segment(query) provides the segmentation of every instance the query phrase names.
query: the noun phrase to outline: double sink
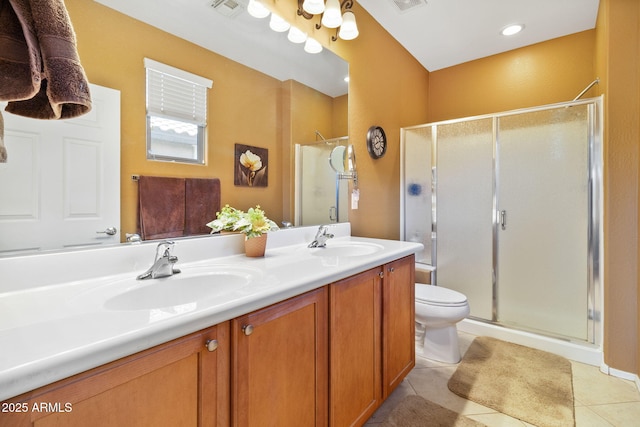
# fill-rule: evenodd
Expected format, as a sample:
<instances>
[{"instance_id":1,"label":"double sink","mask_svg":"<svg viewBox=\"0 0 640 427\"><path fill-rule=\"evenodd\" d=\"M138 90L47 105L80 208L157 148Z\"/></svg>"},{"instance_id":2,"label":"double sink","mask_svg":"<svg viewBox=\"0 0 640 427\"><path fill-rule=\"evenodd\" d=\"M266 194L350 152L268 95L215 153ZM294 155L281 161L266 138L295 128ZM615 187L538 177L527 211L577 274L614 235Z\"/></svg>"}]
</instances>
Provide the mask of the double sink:
<instances>
[{"instance_id":1,"label":"double sink","mask_svg":"<svg viewBox=\"0 0 640 427\"><path fill-rule=\"evenodd\" d=\"M104 306L107 310L118 311L145 310L183 305L220 297L239 292L248 286L255 285L263 278L263 272L259 268L243 265L220 265L213 264L201 266L182 268L182 273L167 277L141 282L134 277L116 280L107 284L112 290L116 288L122 291L104 301ZM383 246L375 243L347 241L349 242L328 242L325 247L315 248L305 248L309 256L334 259L367 256L383 250ZM295 251L300 254L299 246Z\"/></svg>"}]
</instances>

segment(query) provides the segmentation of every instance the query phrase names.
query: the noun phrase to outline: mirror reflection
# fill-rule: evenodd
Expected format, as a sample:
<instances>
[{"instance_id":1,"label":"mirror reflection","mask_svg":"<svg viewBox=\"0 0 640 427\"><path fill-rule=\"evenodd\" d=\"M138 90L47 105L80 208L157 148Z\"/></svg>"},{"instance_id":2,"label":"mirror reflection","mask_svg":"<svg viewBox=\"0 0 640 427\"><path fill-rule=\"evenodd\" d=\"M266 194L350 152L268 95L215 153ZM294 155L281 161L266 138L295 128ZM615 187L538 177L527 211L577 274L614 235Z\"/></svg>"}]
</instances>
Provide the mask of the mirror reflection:
<instances>
[{"instance_id":1,"label":"mirror reflection","mask_svg":"<svg viewBox=\"0 0 640 427\"><path fill-rule=\"evenodd\" d=\"M342 137L310 143L296 145L296 225L313 225L348 221L348 181L343 178L350 145L347 137Z\"/></svg>"},{"instance_id":2,"label":"mirror reflection","mask_svg":"<svg viewBox=\"0 0 640 427\"><path fill-rule=\"evenodd\" d=\"M90 226L87 244L70 239L67 231L43 224L32 218L17 218L7 202L0 209L0 222L8 226L0 230L0 256L15 254L17 248L7 247L5 231L17 223L27 224L25 233L39 235L44 228L55 230L56 242L42 245L21 234L13 240L31 241L18 249L26 253L34 250L76 247L124 241L126 234L135 233L137 224L137 183L131 179L135 175L212 178L220 178L222 185L221 202L244 207L261 204L275 221L291 221L296 225L311 225L297 221L295 194L295 145L315 141L315 131L319 128L329 138L348 134L347 113L347 84L343 80L348 72L348 64L326 49L314 56L286 40L286 35L273 32L266 21L255 20L244 13L232 18L221 15L206 2L138 1L102 0L98 2L67 0L66 5L76 32L81 60L90 80L108 91L114 89L120 93L120 164L104 167L104 175L93 181L79 179L69 180L59 174L63 194L83 192L98 182L111 184L120 193L118 203L108 203L110 207L117 206L116 220ZM149 161L144 158L144 69L142 61L147 55L213 79L208 125L208 154L206 166L176 165L169 162ZM233 186L233 146L239 143L269 148L269 187L257 189ZM17 159L22 148L25 159L37 155L41 166L64 160L42 153L34 154L22 145L8 154ZM40 213L53 209L65 216L64 197L51 202L28 207ZM23 174L17 178L40 192L44 191L42 180ZM73 223L85 222L89 210L86 205L77 204ZM201 46L218 53L212 56L188 55ZM76 160L81 160L88 150L86 145L79 144L74 154ZM2 182L16 180L5 173L12 166L1 166ZM330 106L321 108L307 101L319 99ZM185 46L178 38L187 39L199 47ZM85 162L84 169L95 168L93 163ZM104 206L104 201L93 198L93 203ZM23 196L18 201L23 209L26 203ZM158 32L157 27L176 36ZM103 233L116 228L117 234ZM282 119L283 106L289 108ZM90 122L92 118L88 116L82 119ZM54 124L66 126L65 121Z\"/></svg>"}]
</instances>

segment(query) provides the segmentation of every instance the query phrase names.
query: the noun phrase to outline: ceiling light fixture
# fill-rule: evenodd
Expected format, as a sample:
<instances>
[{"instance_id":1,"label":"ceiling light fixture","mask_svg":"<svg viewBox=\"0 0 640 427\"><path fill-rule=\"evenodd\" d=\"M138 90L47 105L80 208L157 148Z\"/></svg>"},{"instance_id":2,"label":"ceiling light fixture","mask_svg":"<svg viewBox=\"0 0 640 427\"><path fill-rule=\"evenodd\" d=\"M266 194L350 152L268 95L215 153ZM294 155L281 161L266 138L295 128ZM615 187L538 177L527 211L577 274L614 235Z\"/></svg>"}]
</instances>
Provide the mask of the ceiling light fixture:
<instances>
[{"instance_id":1,"label":"ceiling light fixture","mask_svg":"<svg viewBox=\"0 0 640 427\"><path fill-rule=\"evenodd\" d=\"M325 7L324 0L304 0L302 6L303 10L312 15L324 13Z\"/></svg>"},{"instance_id":2,"label":"ceiling light fixture","mask_svg":"<svg viewBox=\"0 0 640 427\"><path fill-rule=\"evenodd\" d=\"M304 48L306 52L315 54L321 52L323 49L322 45L315 39L308 38L307 33L292 25L276 13L272 13L262 2L262 0L249 0L247 7L247 12L252 16L260 19L265 18L271 15L269 22L269 26L273 31L280 32L288 32L287 35L288 40L294 43L299 44L305 43ZM304 2L309 4L311 10L318 10L319 3L324 8L324 0L304 0ZM303 0L298 0L299 14L303 3ZM345 39L353 33L346 33ZM348 24L345 30L349 30L350 26ZM308 15L308 20L314 15Z\"/></svg>"},{"instance_id":3,"label":"ceiling light fixture","mask_svg":"<svg viewBox=\"0 0 640 427\"><path fill-rule=\"evenodd\" d=\"M322 46L319 42L314 39L310 37L308 37L305 42L304 50L308 53L310 53L314 54L319 53L323 50Z\"/></svg>"},{"instance_id":4,"label":"ceiling light fixture","mask_svg":"<svg viewBox=\"0 0 640 427\"><path fill-rule=\"evenodd\" d=\"M509 36L514 35L520 32L524 29L524 25L520 24L512 24L502 29L500 33L505 36Z\"/></svg>"},{"instance_id":5,"label":"ceiling light fixture","mask_svg":"<svg viewBox=\"0 0 640 427\"><path fill-rule=\"evenodd\" d=\"M307 38L307 34L305 33L301 30L296 27L291 26L288 33L288 40L292 42L297 44L305 42Z\"/></svg>"},{"instance_id":6,"label":"ceiling light fixture","mask_svg":"<svg viewBox=\"0 0 640 427\"><path fill-rule=\"evenodd\" d=\"M278 15L272 12L269 25L272 30L278 32L284 32L290 29L290 24L285 20Z\"/></svg>"},{"instance_id":7,"label":"ceiling light fixture","mask_svg":"<svg viewBox=\"0 0 640 427\"><path fill-rule=\"evenodd\" d=\"M297 14L307 19L311 19L318 14L322 14L320 22L315 25L315 29L319 29L323 26L327 28L336 28L336 35L332 36L331 40L336 41L339 37L344 40L352 40L358 37L359 33L356 22L355 15L352 11L353 4L353 0L319 0L298 0L298 9Z\"/></svg>"},{"instance_id":8,"label":"ceiling light fixture","mask_svg":"<svg viewBox=\"0 0 640 427\"><path fill-rule=\"evenodd\" d=\"M247 12L252 16L260 19L265 18L269 16L270 12L260 1L256 0L249 0L247 8Z\"/></svg>"}]
</instances>

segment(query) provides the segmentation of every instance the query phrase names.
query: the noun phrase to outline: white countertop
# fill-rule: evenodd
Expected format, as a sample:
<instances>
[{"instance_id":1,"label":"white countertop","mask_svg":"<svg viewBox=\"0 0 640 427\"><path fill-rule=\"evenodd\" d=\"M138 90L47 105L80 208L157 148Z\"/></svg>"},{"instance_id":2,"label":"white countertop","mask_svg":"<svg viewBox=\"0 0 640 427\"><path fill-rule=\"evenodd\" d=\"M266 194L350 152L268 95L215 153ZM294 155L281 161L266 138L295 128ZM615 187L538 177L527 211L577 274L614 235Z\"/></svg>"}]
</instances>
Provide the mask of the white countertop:
<instances>
[{"instance_id":1,"label":"white countertop","mask_svg":"<svg viewBox=\"0 0 640 427\"><path fill-rule=\"evenodd\" d=\"M334 257L321 249L309 249L307 244L317 227L307 227L270 233L266 255L262 258L249 258L241 254L243 236L237 235L178 241L174 250L180 261L175 265L183 271L177 277L186 278L212 270L240 271L250 279L241 285L231 284L213 296L161 308L115 309L106 302L128 290L160 285L173 278L136 281L131 280L151 265L155 252L155 243L98 250L0 259L0 271L4 271L0 284L0 400L8 398L214 325L422 250L420 243L352 237L348 225L331 226L336 238L327 241L327 247L359 244L377 248L373 254ZM103 274L105 266L119 274ZM113 257L123 265L115 270Z\"/></svg>"}]
</instances>

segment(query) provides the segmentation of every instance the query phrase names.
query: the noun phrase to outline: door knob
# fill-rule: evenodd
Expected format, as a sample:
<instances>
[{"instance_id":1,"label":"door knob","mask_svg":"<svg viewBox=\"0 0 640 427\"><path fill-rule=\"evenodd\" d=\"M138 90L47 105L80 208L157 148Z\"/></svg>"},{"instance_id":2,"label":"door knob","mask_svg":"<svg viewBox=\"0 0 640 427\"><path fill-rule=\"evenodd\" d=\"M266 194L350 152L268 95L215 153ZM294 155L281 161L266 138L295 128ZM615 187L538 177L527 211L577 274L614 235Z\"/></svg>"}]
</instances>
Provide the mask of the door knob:
<instances>
[{"instance_id":1,"label":"door knob","mask_svg":"<svg viewBox=\"0 0 640 427\"><path fill-rule=\"evenodd\" d=\"M205 346L209 352L211 352L215 351L218 347L218 341L214 339L211 339L206 341Z\"/></svg>"},{"instance_id":2,"label":"door knob","mask_svg":"<svg viewBox=\"0 0 640 427\"><path fill-rule=\"evenodd\" d=\"M506 230L506 210L502 210L500 213L500 223L502 230Z\"/></svg>"},{"instance_id":3,"label":"door knob","mask_svg":"<svg viewBox=\"0 0 640 427\"><path fill-rule=\"evenodd\" d=\"M102 231L98 231L95 233L100 234L105 234L113 236L114 235L117 233L117 229L114 227L109 227Z\"/></svg>"}]
</instances>

